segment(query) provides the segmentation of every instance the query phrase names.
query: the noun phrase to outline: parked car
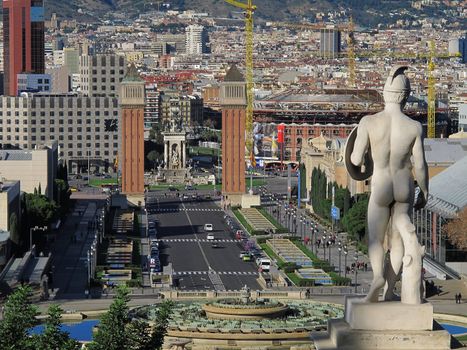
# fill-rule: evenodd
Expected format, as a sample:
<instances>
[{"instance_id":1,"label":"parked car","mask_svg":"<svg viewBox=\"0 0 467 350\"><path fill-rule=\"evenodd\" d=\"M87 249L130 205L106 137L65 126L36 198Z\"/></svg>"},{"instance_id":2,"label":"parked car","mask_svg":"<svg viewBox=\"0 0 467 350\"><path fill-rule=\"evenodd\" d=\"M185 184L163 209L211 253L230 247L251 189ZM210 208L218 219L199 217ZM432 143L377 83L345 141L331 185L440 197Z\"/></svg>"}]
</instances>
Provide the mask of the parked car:
<instances>
[{"instance_id":1,"label":"parked car","mask_svg":"<svg viewBox=\"0 0 467 350\"><path fill-rule=\"evenodd\" d=\"M243 261L248 262L252 261L253 257L248 253L249 254L244 255L242 259Z\"/></svg>"},{"instance_id":2,"label":"parked car","mask_svg":"<svg viewBox=\"0 0 467 350\"><path fill-rule=\"evenodd\" d=\"M270 272L271 260L267 258L258 258L256 262L258 266L260 271L263 272Z\"/></svg>"},{"instance_id":3,"label":"parked car","mask_svg":"<svg viewBox=\"0 0 467 350\"><path fill-rule=\"evenodd\" d=\"M209 223L206 223L204 226L204 231L213 231L213 225Z\"/></svg>"},{"instance_id":4,"label":"parked car","mask_svg":"<svg viewBox=\"0 0 467 350\"><path fill-rule=\"evenodd\" d=\"M242 259L244 259L242 258L246 255L248 255L250 254L246 251L241 251L239 255L239 258Z\"/></svg>"},{"instance_id":5,"label":"parked car","mask_svg":"<svg viewBox=\"0 0 467 350\"><path fill-rule=\"evenodd\" d=\"M219 243L215 242L212 242L211 245L212 248L220 248L220 247Z\"/></svg>"},{"instance_id":6,"label":"parked car","mask_svg":"<svg viewBox=\"0 0 467 350\"><path fill-rule=\"evenodd\" d=\"M149 221L148 224L148 228L151 229L155 229L156 227L156 223L153 221Z\"/></svg>"},{"instance_id":7,"label":"parked car","mask_svg":"<svg viewBox=\"0 0 467 350\"><path fill-rule=\"evenodd\" d=\"M149 229L148 230L148 237L153 239L157 238L157 230L155 228L151 228Z\"/></svg>"},{"instance_id":8,"label":"parked car","mask_svg":"<svg viewBox=\"0 0 467 350\"><path fill-rule=\"evenodd\" d=\"M190 185L186 185L185 188L185 190L194 190L194 187Z\"/></svg>"},{"instance_id":9,"label":"parked car","mask_svg":"<svg viewBox=\"0 0 467 350\"><path fill-rule=\"evenodd\" d=\"M210 241L216 240L215 239L215 237L213 233L209 233L207 236L207 240Z\"/></svg>"}]
</instances>

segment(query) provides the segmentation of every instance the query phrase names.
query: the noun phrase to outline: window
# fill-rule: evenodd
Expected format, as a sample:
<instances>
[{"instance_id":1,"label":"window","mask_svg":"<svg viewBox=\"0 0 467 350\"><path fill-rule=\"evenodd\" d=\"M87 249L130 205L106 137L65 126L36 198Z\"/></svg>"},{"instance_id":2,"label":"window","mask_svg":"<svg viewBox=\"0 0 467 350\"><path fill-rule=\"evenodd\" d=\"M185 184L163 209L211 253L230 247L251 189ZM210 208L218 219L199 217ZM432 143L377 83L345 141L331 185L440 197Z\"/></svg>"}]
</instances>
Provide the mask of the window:
<instances>
[{"instance_id":1,"label":"window","mask_svg":"<svg viewBox=\"0 0 467 350\"><path fill-rule=\"evenodd\" d=\"M68 132L72 133L73 132L73 128L72 127L68 127Z\"/></svg>"}]
</instances>

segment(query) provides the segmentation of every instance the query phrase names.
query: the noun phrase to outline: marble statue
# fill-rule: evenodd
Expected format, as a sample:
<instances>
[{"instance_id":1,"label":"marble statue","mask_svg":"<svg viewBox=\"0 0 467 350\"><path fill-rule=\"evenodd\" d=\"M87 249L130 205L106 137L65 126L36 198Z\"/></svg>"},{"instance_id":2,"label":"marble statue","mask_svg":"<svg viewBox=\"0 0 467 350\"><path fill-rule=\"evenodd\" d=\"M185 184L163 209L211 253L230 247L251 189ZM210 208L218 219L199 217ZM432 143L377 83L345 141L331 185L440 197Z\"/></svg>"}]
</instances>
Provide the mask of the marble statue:
<instances>
[{"instance_id":1,"label":"marble statue","mask_svg":"<svg viewBox=\"0 0 467 350\"><path fill-rule=\"evenodd\" d=\"M409 67L396 65L392 70L384 87L384 96L385 106L384 110L374 115L365 116L349 137L346 148L345 161L350 176L356 180L364 180L372 176L368 213L369 245L369 255L373 272L373 281L364 302L377 302L380 289L384 287L384 301L395 300L394 285L402 267L402 279L401 302L405 304L420 304L422 300L421 290L422 276L422 263L424 248L419 244L411 217L412 210L425 207L428 196L428 177L423 145L423 132L421 124L404 115L403 110L410 93L410 83L404 72ZM387 240L390 253L389 261L385 264L386 258L385 239ZM420 190L416 200L413 172Z\"/></svg>"},{"instance_id":2,"label":"marble statue","mask_svg":"<svg viewBox=\"0 0 467 350\"><path fill-rule=\"evenodd\" d=\"M178 152L176 148L175 147L172 151L171 161L172 163L172 167L174 168L178 168L179 164L179 157Z\"/></svg>"}]
</instances>

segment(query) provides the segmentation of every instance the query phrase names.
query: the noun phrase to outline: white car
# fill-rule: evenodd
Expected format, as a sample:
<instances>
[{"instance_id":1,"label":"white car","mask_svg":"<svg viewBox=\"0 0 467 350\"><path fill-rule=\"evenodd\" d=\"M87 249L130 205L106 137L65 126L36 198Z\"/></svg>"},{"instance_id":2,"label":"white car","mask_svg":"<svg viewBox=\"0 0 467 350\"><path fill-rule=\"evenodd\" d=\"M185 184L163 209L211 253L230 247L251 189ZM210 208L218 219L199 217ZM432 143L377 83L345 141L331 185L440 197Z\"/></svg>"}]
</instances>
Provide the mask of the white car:
<instances>
[{"instance_id":1,"label":"white car","mask_svg":"<svg viewBox=\"0 0 467 350\"><path fill-rule=\"evenodd\" d=\"M208 223L204 225L204 231L213 231L213 225Z\"/></svg>"},{"instance_id":2,"label":"white car","mask_svg":"<svg viewBox=\"0 0 467 350\"><path fill-rule=\"evenodd\" d=\"M215 237L213 233L209 233L207 236L207 240L210 241L214 241L215 239Z\"/></svg>"}]
</instances>

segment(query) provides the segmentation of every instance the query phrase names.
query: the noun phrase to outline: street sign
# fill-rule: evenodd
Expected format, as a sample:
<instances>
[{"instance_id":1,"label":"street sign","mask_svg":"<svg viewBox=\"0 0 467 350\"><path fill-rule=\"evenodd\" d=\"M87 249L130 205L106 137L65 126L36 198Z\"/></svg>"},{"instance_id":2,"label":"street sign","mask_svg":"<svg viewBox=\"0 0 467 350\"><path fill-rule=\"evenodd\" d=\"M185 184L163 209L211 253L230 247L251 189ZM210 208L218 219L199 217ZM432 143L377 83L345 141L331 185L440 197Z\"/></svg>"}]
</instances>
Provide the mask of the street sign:
<instances>
[{"instance_id":1,"label":"street sign","mask_svg":"<svg viewBox=\"0 0 467 350\"><path fill-rule=\"evenodd\" d=\"M340 209L337 207L333 206L332 208L331 206L331 217L335 220L340 220Z\"/></svg>"}]
</instances>

